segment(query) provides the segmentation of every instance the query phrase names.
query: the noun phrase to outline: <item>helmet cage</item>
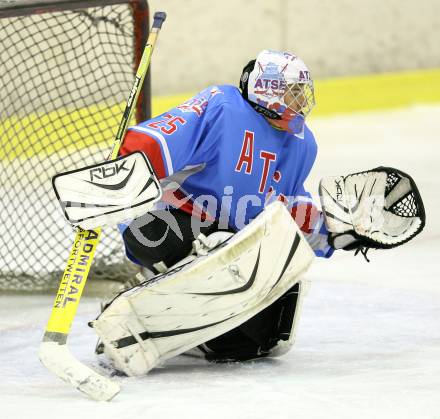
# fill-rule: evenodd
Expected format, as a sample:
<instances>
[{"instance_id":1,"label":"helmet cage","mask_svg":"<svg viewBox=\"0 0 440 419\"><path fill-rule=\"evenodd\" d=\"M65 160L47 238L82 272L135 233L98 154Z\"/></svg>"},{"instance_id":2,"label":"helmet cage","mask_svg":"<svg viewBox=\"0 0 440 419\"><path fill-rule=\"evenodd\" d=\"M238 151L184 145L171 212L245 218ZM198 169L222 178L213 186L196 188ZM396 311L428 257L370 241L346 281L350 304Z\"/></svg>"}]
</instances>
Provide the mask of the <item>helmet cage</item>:
<instances>
[{"instance_id":1,"label":"helmet cage","mask_svg":"<svg viewBox=\"0 0 440 419\"><path fill-rule=\"evenodd\" d=\"M314 90L313 82L310 80L306 82L299 82L288 84L282 98L282 102L284 102L285 106L296 114L300 114L305 118L311 111L315 105L315 101Z\"/></svg>"}]
</instances>

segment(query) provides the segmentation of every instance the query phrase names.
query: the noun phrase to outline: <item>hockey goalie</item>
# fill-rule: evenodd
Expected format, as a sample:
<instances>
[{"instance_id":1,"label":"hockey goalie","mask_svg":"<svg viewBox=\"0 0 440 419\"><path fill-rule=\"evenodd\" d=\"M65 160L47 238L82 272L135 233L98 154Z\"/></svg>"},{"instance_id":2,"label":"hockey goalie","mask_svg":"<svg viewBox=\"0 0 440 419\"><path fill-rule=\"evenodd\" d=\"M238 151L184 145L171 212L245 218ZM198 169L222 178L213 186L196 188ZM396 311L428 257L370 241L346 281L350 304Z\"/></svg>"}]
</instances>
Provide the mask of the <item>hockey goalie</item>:
<instances>
[{"instance_id":1,"label":"hockey goalie","mask_svg":"<svg viewBox=\"0 0 440 419\"><path fill-rule=\"evenodd\" d=\"M305 120L315 104L313 80L304 62L290 53L265 50L243 68L239 89L232 86L211 86L181 105L161 115L130 128L125 137L117 160L56 176L54 186L68 221L85 229L118 222L128 259L140 267L141 275L107 305L92 325L100 340L98 350L110 358L116 368L131 376L144 374L165 360L183 353L197 354L211 361L241 361L284 354L293 344L306 285L302 276L316 256L328 258L338 249L362 253L367 258L367 249L388 249L409 241L423 229L425 221L423 204L413 178L397 169L384 167L322 179L319 188L321 211L317 208L303 185L313 165L317 151L316 141Z\"/></svg>"}]
</instances>

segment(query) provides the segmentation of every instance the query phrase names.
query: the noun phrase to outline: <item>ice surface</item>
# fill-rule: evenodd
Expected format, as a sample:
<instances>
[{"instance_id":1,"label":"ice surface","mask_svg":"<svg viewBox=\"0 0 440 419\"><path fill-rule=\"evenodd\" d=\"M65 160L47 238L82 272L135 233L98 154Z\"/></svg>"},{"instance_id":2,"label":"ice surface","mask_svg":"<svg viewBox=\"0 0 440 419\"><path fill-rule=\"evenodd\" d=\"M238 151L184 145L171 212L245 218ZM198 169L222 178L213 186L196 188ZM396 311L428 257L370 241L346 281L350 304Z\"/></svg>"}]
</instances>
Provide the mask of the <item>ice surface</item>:
<instances>
[{"instance_id":1,"label":"ice surface","mask_svg":"<svg viewBox=\"0 0 440 419\"><path fill-rule=\"evenodd\" d=\"M49 373L38 361L37 352L53 297L44 295L26 296L0 295L0 417L7 419L48 418L58 416L64 419L207 418L225 418L378 419L440 419L440 209L438 163L440 159L440 106L419 107L397 111L311 120L311 124L320 146L320 154L309 182L309 190L316 190L319 178L325 175L337 175L389 164L410 173L419 185L427 211L427 227L420 236L405 246L393 250L370 252L371 264L347 252L338 252L331 261L317 260L306 276L313 282L305 302L295 346L290 353L280 359L267 359L244 364L213 365L200 360L179 357L143 378L113 378L122 384L123 391L110 403L91 401ZM72 352L89 366L100 368L93 353L95 341L93 332L85 323L94 318L100 308L98 299L87 298L82 301L69 341Z\"/></svg>"}]
</instances>

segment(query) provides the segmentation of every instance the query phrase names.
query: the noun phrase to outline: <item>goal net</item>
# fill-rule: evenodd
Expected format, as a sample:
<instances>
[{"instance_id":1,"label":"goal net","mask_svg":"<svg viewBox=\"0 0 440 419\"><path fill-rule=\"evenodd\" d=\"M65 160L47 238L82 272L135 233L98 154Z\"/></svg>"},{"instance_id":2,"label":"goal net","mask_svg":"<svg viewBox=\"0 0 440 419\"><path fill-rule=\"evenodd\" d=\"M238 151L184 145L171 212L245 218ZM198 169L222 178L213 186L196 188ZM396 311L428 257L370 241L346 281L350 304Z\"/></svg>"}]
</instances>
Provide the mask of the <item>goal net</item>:
<instances>
[{"instance_id":1,"label":"goal net","mask_svg":"<svg viewBox=\"0 0 440 419\"><path fill-rule=\"evenodd\" d=\"M74 233L63 218L51 186L51 178L55 173L103 161L110 153L113 139L116 133L148 32L148 7L146 1L69 1L19 1L0 1L0 290L47 290L57 286L74 238ZM90 275L91 281L100 278L122 280L133 274L134 268L124 257L123 244L116 228L105 228ZM135 113L138 120L146 119L150 112L149 77Z\"/></svg>"}]
</instances>

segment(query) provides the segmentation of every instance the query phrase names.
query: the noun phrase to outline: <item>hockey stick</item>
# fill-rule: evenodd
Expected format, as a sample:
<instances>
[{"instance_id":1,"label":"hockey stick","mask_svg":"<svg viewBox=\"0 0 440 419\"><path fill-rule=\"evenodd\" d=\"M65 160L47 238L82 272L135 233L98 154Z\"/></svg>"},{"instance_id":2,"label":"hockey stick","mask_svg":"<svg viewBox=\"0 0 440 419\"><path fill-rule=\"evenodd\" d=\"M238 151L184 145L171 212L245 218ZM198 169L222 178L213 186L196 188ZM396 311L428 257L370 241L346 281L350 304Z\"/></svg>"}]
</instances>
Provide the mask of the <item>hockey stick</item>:
<instances>
[{"instance_id":1,"label":"hockey stick","mask_svg":"<svg viewBox=\"0 0 440 419\"><path fill-rule=\"evenodd\" d=\"M110 400L121 390L118 384L100 375L77 360L70 352L66 344L71 325L74 319L100 237L101 229L85 230L78 228L74 243L64 272L62 276L50 317L39 350L39 357L42 363L53 373L79 390L85 393L94 399L102 401ZM121 143L131 117L150 63L152 53L161 27L167 16L164 12L157 12L154 16L154 21L137 70L134 83L129 95L127 102L114 142L110 158L113 159L117 157Z\"/></svg>"}]
</instances>

